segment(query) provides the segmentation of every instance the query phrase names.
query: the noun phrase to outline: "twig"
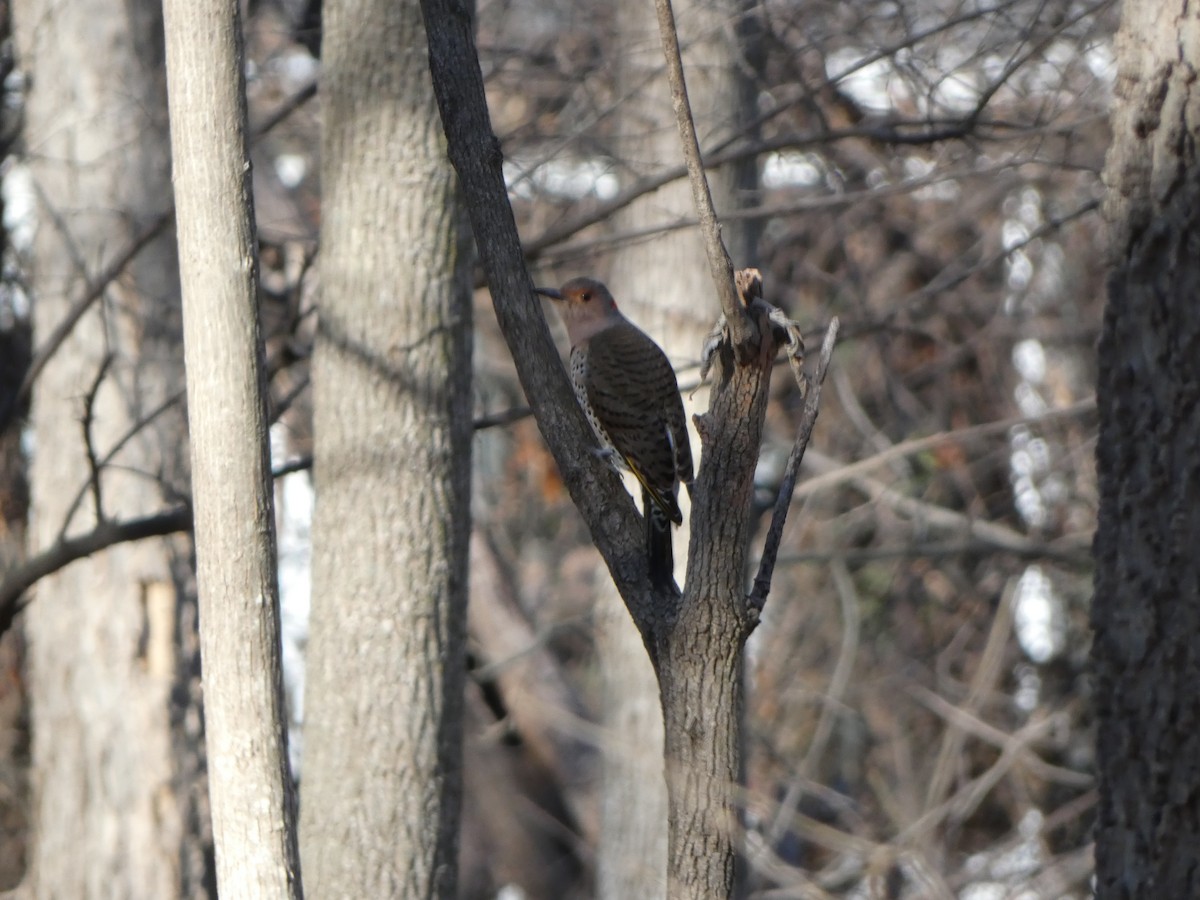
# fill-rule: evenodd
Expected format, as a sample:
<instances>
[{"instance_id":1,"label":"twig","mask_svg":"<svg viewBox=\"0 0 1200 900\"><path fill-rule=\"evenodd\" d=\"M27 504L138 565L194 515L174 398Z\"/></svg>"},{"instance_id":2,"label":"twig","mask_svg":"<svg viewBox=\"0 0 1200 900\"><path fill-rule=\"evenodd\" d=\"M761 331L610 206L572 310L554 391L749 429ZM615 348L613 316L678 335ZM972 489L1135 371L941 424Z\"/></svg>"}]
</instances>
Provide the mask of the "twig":
<instances>
[{"instance_id":1,"label":"twig","mask_svg":"<svg viewBox=\"0 0 1200 900\"><path fill-rule=\"evenodd\" d=\"M1001 675L1002 665L1014 624L1013 591L1010 583L1009 589L1005 591L999 603L982 653L967 695L960 708L969 715L974 716L986 697L994 690ZM946 796L959 770L960 756L966 737L966 731L958 720L952 718L946 720L946 726L928 784L924 805L925 811L936 808Z\"/></svg>"},{"instance_id":2,"label":"twig","mask_svg":"<svg viewBox=\"0 0 1200 900\"><path fill-rule=\"evenodd\" d=\"M951 442L965 443L1006 433L1016 427L1047 424L1063 419L1074 419L1092 414L1096 408L1095 398L1091 397L1066 407L1052 410L1033 416L1020 416L942 432L901 442L864 459L842 465L833 471L807 479L797 490L796 497L810 496L822 490L837 486L855 477L887 463L931 450Z\"/></svg>"},{"instance_id":3,"label":"twig","mask_svg":"<svg viewBox=\"0 0 1200 900\"><path fill-rule=\"evenodd\" d=\"M101 362L85 398L82 426L85 450L89 467L89 484L95 508L95 516L98 522L105 521L101 482L101 471L102 465L98 460L93 439L92 428L94 420L94 407L98 391L115 357L109 352ZM65 534L70 522L69 517L64 521L61 534Z\"/></svg>"},{"instance_id":4,"label":"twig","mask_svg":"<svg viewBox=\"0 0 1200 900\"><path fill-rule=\"evenodd\" d=\"M873 501L885 503L893 509L929 528L951 532L960 536L968 536L1015 554L1025 556L1037 556L1046 550L1042 543L998 522L976 519L967 514L908 496L876 479L858 475L850 478L851 485ZM808 457L809 466L820 475L834 475L844 464L815 450Z\"/></svg>"},{"instance_id":5,"label":"twig","mask_svg":"<svg viewBox=\"0 0 1200 900\"><path fill-rule=\"evenodd\" d=\"M7 571L0 585L0 634L7 632L16 616L29 602L21 600L23 594L40 579L61 569L73 562L120 543L128 542L190 530L192 523L191 505L183 505L172 509L141 518L123 521L101 521L89 533L73 538L61 538L46 550Z\"/></svg>"},{"instance_id":6,"label":"twig","mask_svg":"<svg viewBox=\"0 0 1200 900\"><path fill-rule=\"evenodd\" d=\"M276 127L309 100L316 96L318 88L318 82L314 79L300 89L290 97L286 99L263 120L252 129L250 138L252 142L264 136Z\"/></svg>"},{"instance_id":7,"label":"twig","mask_svg":"<svg viewBox=\"0 0 1200 900\"><path fill-rule=\"evenodd\" d=\"M1006 747L1012 736L1001 729L987 723L970 710L957 706L923 685L914 682L906 685L908 692L919 702L948 723L953 723L961 730L1000 749ZM1022 762L1031 774L1038 778L1077 788L1093 788L1096 780L1092 775L1046 762L1036 751L1034 745L1025 748L1025 757Z\"/></svg>"},{"instance_id":8,"label":"twig","mask_svg":"<svg viewBox=\"0 0 1200 900\"><path fill-rule=\"evenodd\" d=\"M173 207L151 221L147 227L133 238L125 251L92 281L85 292L71 307L63 319L42 345L38 347L18 391L18 402L27 399L35 381L45 366L65 341L79 321L91 306L120 275L138 254L152 241L157 238L173 219L174 213Z\"/></svg>"},{"instance_id":9,"label":"twig","mask_svg":"<svg viewBox=\"0 0 1200 900\"><path fill-rule=\"evenodd\" d=\"M481 416L473 420L473 429L477 431L509 425L532 415L532 410L527 406L517 406L509 409Z\"/></svg>"},{"instance_id":10,"label":"twig","mask_svg":"<svg viewBox=\"0 0 1200 900\"><path fill-rule=\"evenodd\" d=\"M305 454L283 463L272 470L271 475L273 479L278 479L291 474L311 469L313 464L313 456L310 454Z\"/></svg>"},{"instance_id":11,"label":"twig","mask_svg":"<svg viewBox=\"0 0 1200 900\"><path fill-rule=\"evenodd\" d=\"M954 795L923 814L898 834L891 843L901 845L912 845L918 843L931 831L948 818L955 822L961 822L968 818L983 800L999 783L1009 771L1023 759L1026 747L1039 741L1061 725L1061 717L1051 716L1031 721L1014 733L995 762L980 775L964 784Z\"/></svg>"},{"instance_id":12,"label":"twig","mask_svg":"<svg viewBox=\"0 0 1200 900\"><path fill-rule=\"evenodd\" d=\"M905 543L857 549L846 549L840 547L780 555L776 564L785 565L825 564L837 559L853 565L885 560L904 559L934 559L984 554L989 555L1006 552L1019 558L1041 560L1051 560L1065 565L1090 567L1094 562L1091 552L1092 534L1089 530L1039 545L1032 543L1024 549L1008 548L997 548L993 542L982 540L913 541Z\"/></svg>"},{"instance_id":13,"label":"twig","mask_svg":"<svg viewBox=\"0 0 1200 900\"><path fill-rule=\"evenodd\" d=\"M186 391L182 389L162 400L160 404L136 422L132 424L101 458L95 461L89 460L95 470L107 467L126 444L162 414L182 401L185 397ZM62 528L60 534L64 535L89 488L90 482L81 485L64 515ZM92 452L89 446L89 458Z\"/></svg>"},{"instance_id":14,"label":"twig","mask_svg":"<svg viewBox=\"0 0 1200 900\"><path fill-rule=\"evenodd\" d=\"M672 104L680 134L685 163L713 280L723 313L729 325L731 341L740 360L749 352L749 343L756 338L754 327L739 299L734 280L734 267L722 240L710 190L705 176L701 153L688 97L671 0L655 0L660 35L667 66L667 79L671 90Z\"/></svg>"},{"instance_id":15,"label":"twig","mask_svg":"<svg viewBox=\"0 0 1200 900\"><path fill-rule=\"evenodd\" d=\"M784 527L790 506L800 465L804 457L818 415L821 390L828 369L840 326L839 318L833 317L826 332L816 370L811 380L801 375L800 385L805 394L805 406L780 487L753 587L748 599L748 605L753 615L762 612L769 591Z\"/></svg>"}]
</instances>

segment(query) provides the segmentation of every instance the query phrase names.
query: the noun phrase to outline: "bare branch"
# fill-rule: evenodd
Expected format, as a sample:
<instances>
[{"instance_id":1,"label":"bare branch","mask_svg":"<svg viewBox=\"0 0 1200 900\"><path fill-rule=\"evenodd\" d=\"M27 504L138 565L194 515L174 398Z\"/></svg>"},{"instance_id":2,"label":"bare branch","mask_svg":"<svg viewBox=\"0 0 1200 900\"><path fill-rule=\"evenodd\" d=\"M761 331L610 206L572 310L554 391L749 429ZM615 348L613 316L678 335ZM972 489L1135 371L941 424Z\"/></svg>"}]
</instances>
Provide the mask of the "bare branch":
<instances>
[{"instance_id":1,"label":"bare branch","mask_svg":"<svg viewBox=\"0 0 1200 900\"><path fill-rule=\"evenodd\" d=\"M800 376L800 384L805 396L805 406L780 487L758 570L748 602L751 613L757 616L763 610L770 587L777 556L800 465L809 443L819 410L820 393L829 365L840 325L838 318L834 316L827 330L815 373L811 379Z\"/></svg>"},{"instance_id":2,"label":"bare branch","mask_svg":"<svg viewBox=\"0 0 1200 900\"><path fill-rule=\"evenodd\" d=\"M1093 397L1059 409L1051 410L1035 416L1020 416L942 432L901 442L868 457L842 466L835 470L808 479L796 491L796 497L810 496L818 492L844 483L873 469L899 459L930 451L950 442L969 442L1004 434L1016 427L1045 424L1088 416L1096 411L1096 401Z\"/></svg>"},{"instance_id":3,"label":"bare branch","mask_svg":"<svg viewBox=\"0 0 1200 900\"><path fill-rule=\"evenodd\" d=\"M671 0L655 0L660 36L667 65L667 77L693 196L712 276L722 311L729 325L731 339L740 359L748 352L747 344L755 338L754 327L740 302L734 280L734 267L722 240L710 190L706 178L687 91Z\"/></svg>"},{"instance_id":4,"label":"bare branch","mask_svg":"<svg viewBox=\"0 0 1200 900\"><path fill-rule=\"evenodd\" d=\"M190 530L192 523L191 505L183 505L178 507L141 518L123 521L101 521L88 533L72 538L61 538L50 547L7 571L0 585L0 634L6 633L16 616L30 601L21 599L23 594L42 578L60 570L71 563L118 544Z\"/></svg>"},{"instance_id":5,"label":"bare branch","mask_svg":"<svg viewBox=\"0 0 1200 900\"><path fill-rule=\"evenodd\" d=\"M83 294L72 306L68 313L44 342L37 350L18 391L18 403L27 399L37 376L61 346L90 307L121 274L132 261L147 245L161 234L173 219L175 210L171 208L157 217L132 239L126 249L103 271L92 280Z\"/></svg>"},{"instance_id":6,"label":"bare branch","mask_svg":"<svg viewBox=\"0 0 1200 900\"><path fill-rule=\"evenodd\" d=\"M710 169L775 152L812 148L855 139L865 140L885 146L924 146L976 136L984 127L1024 134L1023 129L1000 122L972 121L966 117L958 119L928 119L906 120L806 133L788 133L749 143L736 144L741 137L723 140L702 155L703 167ZM597 204L566 217L523 244L526 261L537 260L551 248L589 227L610 218L616 212L627 207L640 198L688 175L687 165L677 165L638 179L609 200Z\"/></svg>"},{"instance_id":7,"label":"bare branch","mask_svg":"<svg viewBox=\"0 0 1200 900\"><path fill-rule=\"evenodd\" d=\"M873 501L885 503L898 512L920 522L927 527L970 537L1000 549L1022 556L1039 556L1045 554L1045 545L1003 524L981 519L935 504L912 498L876 479L856 474L850 480L851 485ZM808 464L820 475L835 475L845 464L815 450L808 455Z\"/></svg>"},{"instance_id":8,"label":"bare branch","mask_svg":"<svg viewBox=\"0 0 1200 900\"><path fill-rule=\"evenodd\" d=\"M318 82L314 79L287 98L261 122L251 129L250 142L255 141L266 135L317 94Z\"/></svg>"},{"instance_id":9,"label":"bare branch","mask_svg":"<svg viewBox=\"0 0 1200 900\"><path fill-rule=\"evenodd\" d=\"M89 484L93 499L96 519L101 522L105 520L101 483L101 465L97 458L93 438L94 410L97 393L114 359L113 355L110 351L104 358L98 368L92 383L85 398L83 415L81 424L89 470ZM70 516L63 521L62 534L69 527Z\"/></svg>"}]
</instances>

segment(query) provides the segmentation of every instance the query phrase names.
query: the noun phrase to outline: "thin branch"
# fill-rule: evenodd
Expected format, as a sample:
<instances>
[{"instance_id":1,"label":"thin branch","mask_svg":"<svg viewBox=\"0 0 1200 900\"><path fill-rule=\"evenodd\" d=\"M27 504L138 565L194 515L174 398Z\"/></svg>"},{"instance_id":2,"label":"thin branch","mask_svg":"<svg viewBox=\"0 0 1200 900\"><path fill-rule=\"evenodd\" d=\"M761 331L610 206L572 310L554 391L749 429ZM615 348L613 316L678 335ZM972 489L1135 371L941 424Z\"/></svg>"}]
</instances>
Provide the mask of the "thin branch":
<instances>
[{"instance_id":1,"label":"thin branch","mask_svg":"<svg viewBox=\"0 0 1200 900\"><path fill-rule=\"evenodd\" d=\"M287 98L261 122L251 129L250 142L260 139L280 124L307 102L317 95L318 87L318 81L314 79Z\"/></svg>"},{"instance_id":2,"label":"thin branch","mask_svg":"<svg viewBox=\"0 0 1200 900\"><path fill-rule=\"evenodd\" d=\"M163 399L161 403L136 422L132 423L103 456L93 462L93 471L109 466L118 453L135 437L161 415L181 402L185 397L186 391L182 389ZM80 487L64 515L61 534L65 534L90 485L86 483ZM88 451L90 456L92 451L90 445ZM100 518L99 511L96 516Z\"/></svg>"},{"instance_id":3,"label":"thin branch","mask_svg":"<svg viewBox=\"0 0 1200 900\"><path fill-rule=\"evenodd\" d=\"M102 361L85 398L82 426L85 450L89 468L89 485L94 502L96 519L102 523L105 519L101 481L101 464L97 458L93 436L94 410L97 393L115 357L109 352ZM65 533L70 521L69 516L63 523L62 533Z\"/></svg>"},{"instance_id":4,"label":"thin branch","mask_svg":"<svg viewBox=\"0 0 1200 900\"><path fill-rule=\"evenodd\" d=\"M951 442L965 443L1004 434L1017 427L1049 424L1060 420L1081 418L1096 412L1096 399L1092 397L1062 408L1051 410L1035 416L1020 416L942 432L901 442L861 460L843 464L830 472L809 478L796 491L796 498L806 497L841 484L869 471L894 461L932 450Z\"/></svg>"},{"instance_id":5,"label":"thin branch","mask_svg":"<svg viewBox=\"0 0 1200 900\"><path fill-rule=\"evenodd\" d=\"M984 648L972 677L968 692L960 707L962 711L971 716L977 715L986 697L991 696L1002 674L1004 657L1013 631L1015 615L1014 604L1015 582L1010 582L997 607ZM945 799L959 772L960 757L967 735L957 719L947 719L937 755L927 785L922 811L927 812L935 808Z\"/></svg>"},{"instance_id":6,"label":"thin branch","mask_svg":"<svg viewBox=\"0 0 1200 900\"><path fill-rule=\"evenodd\" d=\"M725 221L753 221L829 209L839 210L858 203L875 202L893 197L906 195L930 187L952 182L957 183L971 179L994 179L999 174L1014 170L1028 163L1030 158L1005 161L984 167L963 168L935 172L925 176L909 178L895 184L838 193L818 194L784 202L776 202L730 210L722 214ZM549 256L560 261L567 257L588 255L600 250L609 250L674 231L695 228L699 220L693 215L684 215L652 225L580 240L569 244L542 248L540 238L526 245L526 259ZM538 245L537 254L533 253L534 244ZM680 174L686 174L681 167Z\"/></svg>"},{"instance_id":7,"label":"thin branch","mask_svg":"<svg viewBox=\"0 0 1200 900\"><path fill-rule=\"evenodd\" d=\"M906 686L907 691L919 702L948 723L967 733L1000 749L1004 748L1012 738L1009 733L982 720L974 710L957 706L923 685L911 681ZM1091 774L1046 762L1037 752L1034 744L1025 748L1025 758L1022 763L1030 773L1039 778L1076 788L1089 789L1095 786L1095 778Z\"/></svg>"},{"instance_id":8,"label":"thin branch","mask_svg":"<svg viewBox=\"0 0 1200 900\"><path fill-rule=\"evenodd\" d=\"M983 773L967 782L949 798L920 816L897 835L891 842L896 845L912 845L917 843L947 819L959 824L971 815L982 801L1023 758L1028 747L1036 744L1062 726L1063 716L1056 714L1032 720L1010 736L997 760Z\"/></svg>"},{"instance_id":9,"label":"thin branch","mask_svg":"<svg viewBox=\"0 0 1200 900\"><path fill-rule=\"evenodd\" d=\"M963 536L969 536L998 548L1023 556L1036 556L1044 552L1044 544L1005 525L992 521L976 519L967 514L913 498L875 479L859 475L850 478L851 485L873 501L885 503L894 510L930 528L954 533ZM835 474L845 465L841 462L814 450L808 457L808 464L819 474Z\"/></svg>"},{"instance_id":10,"label":"thin branch","mask_svg":"<svg viewBox=\"0 0 1200 900\"><path fill-rule=\"evenodd\" d=\"M1005 553L1024 559L1051 561L1068 566L1088 567L1092 565L1091 543L1092 535L1090 531L1039 545L1033 544L1024 549L997 548L994 542L975 540L924 541L857 549L835 547L831 549L780 555L776 565L825 565L835 560L843 560L846 564L857 565L871 562L902 559L933 559Z\"/></svg>"},{"instance_id":11,"label":"thin branch","mask_svg":"<svg viewBox=\"0 0 1200 900\"><path fill-rule=\"evenodd\" d=\"M108 520L99 522L90 532L73 538L60 538L50 547L7 571L0 585L0 634L7 632L17 614L23 610L29 601L22 599L22 595L40 579L56 572L74 562L118 544L190 530L192 526L192 513L190 505L183 505L149 516L123 521Z\"/></svg>"},{"instance_id":12,"label":"thin branch","mask_svg":"<svg viewBox=\"0 0 1200 900\"><path fill-rule=\"evenodd\" d=\"M310 470L313 464L313 458L312 454L305 454L283 463L272 470L271 474L273 479L278 479L294 473Z\"/></svg>"},{"instance_id":13,"label":"thin branch","mask_svg":"<svg viewBox=\"0 0 1200 900\"><path fill-rule=\"evenodd\" d=\"M729 326L731 340L740 360L748 351L748 345L755 337L753 324L739 300L734 278L734 268L722 238L704 168L686 86L675 20L670 0L655 0L660 35L667 66L667 78L671 92L672 104L680 134L685 163L713 280L723 313Z\"/></svg>"},{"instance_id":14,"label":"thin branch","mask_svg":"<svg viewBox=\"0 0 1200 900\"><path fill-rule=\"evenodd\" d=\"M477 431L508 425L526 418L532 414L532 410L526 406L518 406L498 412L481 416L473 420L473 429Z\"/></svg>"},{"instance_id":15,"label":"thin branch","mask_svg":"<svg viewBox=\"0 0 1200 900\"><path fill-rule=\"evenodd\" d=\"M818 415L821 389L828 369L840 325L838 318L834 317L831 321L825 335L816 371L811 379L803 378L800 386L805 392L805 406L780 487L757 573L748 601L749 608L753 614L761 613L770 589L775 564L800 465L804 457Z\"/></svg>"},{"instance_id":16,"label":"thin branch","mask_svg":"<svg viewBox=\"0 0 1200 900\"><path fill-rule=\"evenodd\" d=\"M884 146L925 146L979 135L985 126L1023 136L1029 132L1016 125L988 120L971 123L964 118L949 120L925 119L863 125L808 134L789 133L734 146L730 140L720 142L702 156L704 168L711 169L776 152L807 149L854 139L866 140ZM526 261L536 261L551 248L591 226L604 221L644 196L688 175L687 165L677 165L637 180L608 200L575 212L523 244ZM999 134L981 136L994 140L1000 139Z\"/></svg>"},{"instance_id":17,"label":"thin branch","mask_svg":"<svg viewBox=\"0 0 1200 900\"><path fill-rule=\"evenodd\" d=\"M79 321L91 306L124 271L131 262L146 246L163 232L173 219L174 211L173 207L154 219L132 239L124 252L114 259L112 263L91 281L84 293L72 306L47 339L36 351L18 391L18 403L27 399L35 381L45 366L65 341Z\"/></svg>"}]
</instances>

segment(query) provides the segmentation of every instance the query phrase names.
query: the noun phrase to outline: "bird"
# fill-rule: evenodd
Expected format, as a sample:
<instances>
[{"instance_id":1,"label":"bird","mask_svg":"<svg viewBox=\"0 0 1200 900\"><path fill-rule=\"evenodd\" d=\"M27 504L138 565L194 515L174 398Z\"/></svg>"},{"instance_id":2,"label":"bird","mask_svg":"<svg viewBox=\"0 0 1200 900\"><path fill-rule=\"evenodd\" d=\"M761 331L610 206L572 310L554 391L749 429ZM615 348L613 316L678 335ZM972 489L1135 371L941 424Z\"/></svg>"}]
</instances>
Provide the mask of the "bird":
<instances>
[{"instance_id":1,"label":"bird","mask_svg":"<svg viewBox=\"0 0 1200 900\"><path fill-rule=\"evenodd\" d=\"M692 489L693 463L683 406L674 370L660 346L621 313L607 286L590 277L576 277L557 288L535 288L536 292L553 300L566 328L571 345L569 371L574 393L600 443L600 449L618 469L628 469L640 483L650 580L658 587L674 587L671 524L682 525L682 513L677 499L680 482Z\"/></svg>"}]
</instances>

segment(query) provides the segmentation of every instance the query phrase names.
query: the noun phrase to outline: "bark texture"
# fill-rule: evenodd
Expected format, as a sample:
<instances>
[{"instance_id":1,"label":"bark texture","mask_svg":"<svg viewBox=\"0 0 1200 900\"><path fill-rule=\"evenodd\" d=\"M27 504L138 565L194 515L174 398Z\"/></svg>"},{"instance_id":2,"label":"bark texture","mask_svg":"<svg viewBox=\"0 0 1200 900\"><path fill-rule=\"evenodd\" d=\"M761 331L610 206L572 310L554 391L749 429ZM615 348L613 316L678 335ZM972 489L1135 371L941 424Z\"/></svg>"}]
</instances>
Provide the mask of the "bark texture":
<instances>
[{"instance_id":1,"label":"bark texture","mask_svg":"<svg viewBox=\"0 0 1200 900\"><path fill-rule=\"evenodd\" d=\"M187 542L182 539L145 541L111 548L41 581L27 615L36 829L27 885L35 897L165 898L208 895L214 891L204 780L194 600L190 596ZM36 344L41 345L87 289L92 274L102 270L171 205L171 192L161 13L158 3L85 0L68 4L23 0L14 9L19 54L28 83L25 146L38 201L32 269ZM164 493L187 493L187 446L180 404L138 430L135 425L184 386L174 237L168 232L150 242L85 314L44 369L34 389L31 547L34 552L51 545L65 527L70 535L89 530L99 519L144 516L162 509ZM133 431L137 431L88 489L89 463L81 423L88 425L94 455L102 457ZM78 493L83 498L65 526Z\"/></svg>"},{"instance_id":2,"label":"bark texture","mask_svg":"<svg viewBox=\"0 0 1200 900\"><path fill-rule=\"evenodd\" d=\"M237 0L168 0L164 8L186 351L189 423L192 435L192 483L212 816L220 891L229 897L301 897L294 797L286 754L272 483L266 417L266 378L258 310L256 242L247 145L241 25Z\"/></svg>"},{"instance_id":3,"label":"bark texture","mask_svg":"<svg viewBox=\"0 0 1200 900\"><path fill-rule=\"evenodd\" d=\"M414 0L374 0L364 6L335 5L325 10L323 50L322 232L320 325L314 362L316 502L311 636L308 663L301 841L307 886L315 896L392 897L453 897L455 891L465 647L466 563L470 524L471 363L470 258L429 78L420 9Z\"/></svg>"},{"instance_id":4,"label":"bark texture","mask_svg":"<svg viewBox=\"0 0 1200 900\"><path fill-rule=\"evenodd\" d=\"M1101 505L1094 549L1097 566L1093 615L1100 802L1096 830L1097 898L1200 897L1200 868L1195 864L1200 828L1196 797L1200 790L1200 571L1200 467L1196 466L1200 437L1200 193L1200 9L1186 1L1127 0L1117 46L1118 68L1112 142L1104 173L1109 190L1105 211L1112 227L1112 267L1098 363L1099 440L1096 450Z\"/></svg>"},{"instance_id":5,"label":"bark texture","mask_svg":"<svg viewBox=\"0 0 1200 900\"><path fill-rule=\"evenodd\" d=\"M735 799L742 776L743 656L746 641L755 624L746 597L746 562L754 472L762 437L772 365L778 349L764 315L756 323L762 339L757 354L745 364L736 364L731 343L723 344L714 374L710 408L698 423L703 449L695 490L686 584L675 624L661 639L659 675L664 718L669 804L668 896L674 898L735 897L740 842Z\"/></svg>"}]
</instances>

